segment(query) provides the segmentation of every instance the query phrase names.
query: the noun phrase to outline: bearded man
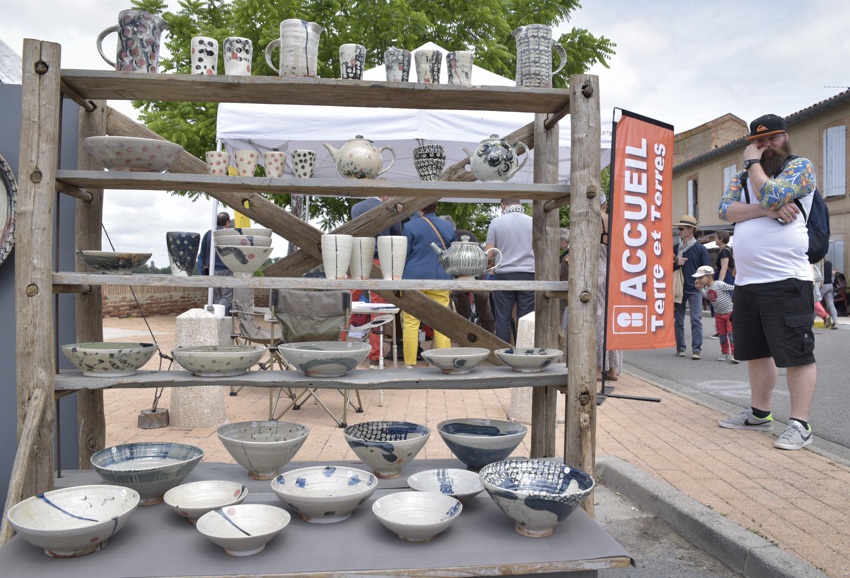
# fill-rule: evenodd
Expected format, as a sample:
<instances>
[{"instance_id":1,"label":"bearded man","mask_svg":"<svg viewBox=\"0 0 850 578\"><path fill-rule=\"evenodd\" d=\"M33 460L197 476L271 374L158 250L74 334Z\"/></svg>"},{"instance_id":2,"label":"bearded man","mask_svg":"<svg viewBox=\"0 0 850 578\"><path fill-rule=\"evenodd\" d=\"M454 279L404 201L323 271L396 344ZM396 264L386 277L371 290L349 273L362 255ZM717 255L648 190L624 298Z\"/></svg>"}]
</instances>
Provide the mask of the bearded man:
<instances>
[{"instance_id":1,"label":"bearded man","mask_svg":"<svg viewBox=\"0 0 850 578\"><path fill-rule=\"evenodd\" d=\"M733 177L719 206L718 214L721 219L735 223L736 288L734 296L733 328L736 359L747 361L751 392L751 408L734 417L718 422L721 427L772 432L771 396L778 376L778 367L785 368L791 399L790 422L773 446L780 449L795 450L811 444L813 437L808 418L817 380L811 319L814 306L812 269L807 259L808 237L805 219L794 201L798 199L808 216L817 184L811 161L799 157L787 162L791 149L784 118L771 114L755 119L750 125L749 143L743 154L744 169ZM747 192L743 190L742 181L746 181Z\"/></svg>"}]
</instances>

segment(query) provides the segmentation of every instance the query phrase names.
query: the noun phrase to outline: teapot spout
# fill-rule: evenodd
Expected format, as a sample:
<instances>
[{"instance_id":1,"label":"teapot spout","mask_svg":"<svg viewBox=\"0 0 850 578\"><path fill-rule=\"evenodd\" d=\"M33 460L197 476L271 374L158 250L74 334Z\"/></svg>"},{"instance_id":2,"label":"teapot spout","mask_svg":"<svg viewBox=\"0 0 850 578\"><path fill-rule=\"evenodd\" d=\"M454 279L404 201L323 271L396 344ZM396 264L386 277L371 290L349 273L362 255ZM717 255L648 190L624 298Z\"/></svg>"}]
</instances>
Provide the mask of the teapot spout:
<instances>
[{"instance_id":1,"label":"teapot spout","mask_svg":"<svg viewBox=\"0 0 850 578\"><path fill-rule=\"evenodd\" d=\"M340 151L327 143L323 143L323 145L327 150L331 156L335 164L336 162L337 164L339 153Z\"/></svg>"},{"instance_id":2,"label":"teapot spout","mask_svg":"<svg viewBox=\"0 0 850 578\"><path fill-rule=\"evenodd\" d=\"M472 151L465 147L463 147L462 150L466 153L467 157L471 160L472 159L474 155Z\"/></svg>"},{"instance_id":3,"label":"teapot spout","mask_svg":"<svg viewBox=\"0 0 850 578\"><path fill-rule=\"evenodd\" d=\"M433 250L437 254L438 258L442 257L445 252L444 250L439 248L440 247L433 242L430 245Z\"/></svg>"}]
</instances>

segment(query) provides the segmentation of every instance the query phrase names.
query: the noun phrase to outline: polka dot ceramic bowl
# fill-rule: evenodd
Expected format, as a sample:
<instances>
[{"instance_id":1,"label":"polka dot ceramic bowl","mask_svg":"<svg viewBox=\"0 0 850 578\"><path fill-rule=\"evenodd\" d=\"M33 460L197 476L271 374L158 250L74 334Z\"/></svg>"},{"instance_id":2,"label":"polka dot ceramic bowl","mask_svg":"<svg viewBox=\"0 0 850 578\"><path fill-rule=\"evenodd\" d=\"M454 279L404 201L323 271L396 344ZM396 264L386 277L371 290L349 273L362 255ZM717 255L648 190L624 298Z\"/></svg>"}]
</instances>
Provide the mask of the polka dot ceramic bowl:
<instances>
[{"instance_id":1,"label":"polka dot ceramic bowl","mask_svg":"<svg viewBox=\"0 0 850 578\"><path fill-rule=\"evenodd\" d=\"M151 343L119 342L93 342L61 345L61 351L78 369L82 370L84 375L94 377L122 377L134 375L140 367L147 363L158 349L158 345Z\"/></svg>"},{"instance_id":2,"label":"polka dot ceramic bowl","mask_svg":"<svg viewBox=\"0 0 850 578\"><path fill-rule=\"evenodd\" d=\"M196 346L174 349L171 354L181 366L195 375L201 377L228 377L241 375L258 362L266 351L265 346L234 345L230 346Z\"/></svg>"},{"instance_id":3,"label":"polka dot ceramic bowl","mask_svg":"<svg viewBox=\"0 0 850 578\"><path fill-rule=\"evenodd\" d=\"M158 139L110 136L95 136L84 139L83 144L87 151L106 169L112 171L153 172L165 172L171 167L183 150L181 145Z\"/></svg>"}]
</instances>

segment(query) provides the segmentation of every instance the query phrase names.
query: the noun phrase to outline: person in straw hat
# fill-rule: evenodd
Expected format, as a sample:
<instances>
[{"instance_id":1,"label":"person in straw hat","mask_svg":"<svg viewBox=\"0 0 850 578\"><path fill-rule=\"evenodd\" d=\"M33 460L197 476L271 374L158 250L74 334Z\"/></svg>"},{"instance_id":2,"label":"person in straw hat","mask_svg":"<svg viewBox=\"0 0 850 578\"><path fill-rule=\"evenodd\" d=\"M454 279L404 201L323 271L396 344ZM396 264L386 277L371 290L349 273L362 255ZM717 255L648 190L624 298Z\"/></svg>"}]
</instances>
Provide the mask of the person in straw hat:
<instances>
[{"instance_id":1,"label":"person in straw hat","mask_svg":"<svg viewBox=\"0 0 850 578\"><path fill-rule=\"evenodd\" d=\"M680 242L674 246L674 275L682 275L682 300L674 302L674 322L677 356L684 357L686 348L684 323L686 304L690 309L692 359L697 360L701 359L703 337L702 316L702 293L695 287L693 275L701 266L710 266L710 259L707 249L695 239L695 233L698 222L696 218L690 215L683 215L678 223L674 225L677 229Z\"/></svg>"}]
</instances>

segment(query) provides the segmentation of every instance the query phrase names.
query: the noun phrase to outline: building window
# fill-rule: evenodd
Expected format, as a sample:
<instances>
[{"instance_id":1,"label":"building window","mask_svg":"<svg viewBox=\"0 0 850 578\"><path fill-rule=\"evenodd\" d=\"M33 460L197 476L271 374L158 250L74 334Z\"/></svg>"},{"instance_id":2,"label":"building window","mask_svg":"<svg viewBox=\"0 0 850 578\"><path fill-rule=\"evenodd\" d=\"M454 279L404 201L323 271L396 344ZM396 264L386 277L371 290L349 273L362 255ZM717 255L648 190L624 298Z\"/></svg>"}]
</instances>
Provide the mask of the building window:
<instances>
[{"instance_id":1,"label":"building window","mask_svg":"<svg viewBox=\"0 0 850 578\"><path fill-rule=\"evenodd\" d=\"M688 199L687 210L688 214L699 220L698 201L698 183L697 179L690 179L687 181L688 189Z\"/></svg>"},{"instance_id":2,"label":"building window","mask_svg":"<svg viewBox=\"0 0 850 578\"><path fill-rule=\"evenodd\" d=\"M823 133L823 181L820 189L824 197L841 196L845 195L846 189L846 136L847 128L845 124L825 129Z\"/></svg>"},{"instance_id":3,"label":"building window","mask_svg":"<svg viewBox=\"0 0 850 578\"><path fill-rule=\"evenodd\" d=\"M723 189L721 192L721 198L725 193L727 188L730 183L732 178L737 172L737 166L738 165L734 164L723 168L722 185Z\"/></svg>"}]
</instances>

